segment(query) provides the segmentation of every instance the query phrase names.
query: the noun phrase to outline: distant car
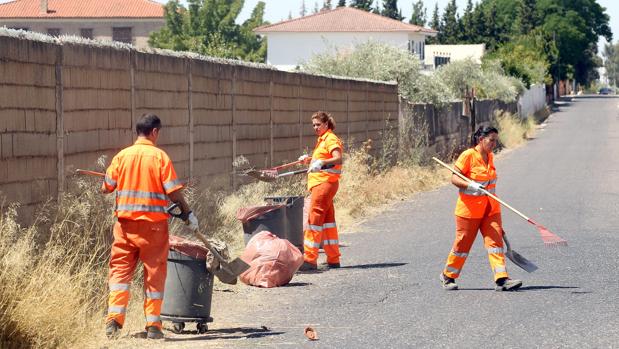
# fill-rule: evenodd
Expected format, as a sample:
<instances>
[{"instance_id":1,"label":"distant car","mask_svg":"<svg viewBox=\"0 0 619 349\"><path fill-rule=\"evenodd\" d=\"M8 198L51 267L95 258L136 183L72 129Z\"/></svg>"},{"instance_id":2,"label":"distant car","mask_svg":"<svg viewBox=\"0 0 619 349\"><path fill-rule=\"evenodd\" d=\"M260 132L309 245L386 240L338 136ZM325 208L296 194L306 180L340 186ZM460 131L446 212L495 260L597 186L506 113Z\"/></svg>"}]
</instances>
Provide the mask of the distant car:
<instances>
[{"instance_id":1,"label":"distant car","mask_svg":"<svg viewBox=\"0 0 619 349\"><path fill-rule=\"evenodd\" d=\"M599 89L598 94L602 95L606 95L613 94L614 92L611 88L607 87L603 87Z\"/></svg>"}]
</instances>

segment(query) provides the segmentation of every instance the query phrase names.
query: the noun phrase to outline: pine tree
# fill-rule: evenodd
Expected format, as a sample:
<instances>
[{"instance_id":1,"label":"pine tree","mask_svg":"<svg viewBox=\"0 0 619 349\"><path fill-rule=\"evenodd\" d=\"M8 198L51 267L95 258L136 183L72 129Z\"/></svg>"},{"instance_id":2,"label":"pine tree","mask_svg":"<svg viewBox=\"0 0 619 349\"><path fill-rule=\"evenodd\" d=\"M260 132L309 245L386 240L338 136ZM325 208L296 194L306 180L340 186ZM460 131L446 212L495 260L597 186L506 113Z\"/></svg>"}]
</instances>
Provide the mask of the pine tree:
<instances>
[{"instance_id":1,"label":"pine tree","mask_svg":"<svg viewBox=\"0 0 619 349\"><path fill-rule=\"evenodd\" d=\"M439 10L438 3L435 3L435 7L432 16L432 18L429 24L431 29L438 31L438 33L436 37L432 37L427 39L427 43L430 44L436 44L440 42L441 33L440 32L441 27L439 14Z\"/></svg>"},{"instance_id":2,"label":"pine tree","mask_svg":"<svg viewBox=\"0 0 619 349\"><path fill-rule=\"evenodd\" d=\"M459 42L460 36L461 31L459 27L459 23L457 15L457 6L455 0L450 0L445 9L442 19L441 23L441 27L440 44L455 44Z\"/></svg>"},{"instance_id":3,"label":"pine tree","mask_svg":"<svg viewBox=\"0 0 619 349\"><path fill-rule=\"evenodd\" d=\"M352 7L370 12L371 10L372 12L372 6L373 0L352 0L349 6Z\"/></svg>"},{"instance_id":4,"label":"pine tree","mask_svg":"<svg viewBox=\"0 0 619 349\"><path fill-rule=\"evenodd\" d=\"M346 5L346 0L339 0L337 7L345 7Z\"/></svg>"},{"instance_id":5,"label":"pine tree","mask_svg":"<svg viewBox=\"0 0 619 349\"><path fill-rule=\"evenodd\" d=\"M306 5L305 0L302 0L302 1L299 14L300 14L301 17L304 17L307 13Z\"/></svg>"},{"instance_id":6,"label":"pine tree","mask_svg":"<svg viewBox=\"0 0 619 349\"><path fill-rule=\"evenodd\" d=\"M518 3L518 17L516 21L518 27L514 32L522 34L526 34L532 31L539 23L535 12L536 10L536 0L520 0Z\"/></svg>"},{"instance_id":7,"label":"pine tree","mask_svg":"<svg viewBox=\"0 0 619 349\"><path fill-rule=\"evenodd\" d=\"M401 15L401 11L398 9L397 4L397 0L383 0L383 4L381 14L384 16L401 21L403 19Z\"/></svg>"},{"instance_id":8,"label":"pine tree","mask_svg":"<svg viewBox=\"0 0 619 349\"><path fill-rule=\"evenodd\" d=\"M425 8L422 0L417 0L413 5L413 11L409 23L412 24L420 26L425 26L427 19L427 11Z\"/></svg>"},{"instance_id":9,"label":"pine tree","mask_svg":"<svg viewBox=\"0 0 619 349\"><path fill-rule=\"evenodd\" d=\"M461 40L464 43L468 43L473 44L475 40L474 30L473 25L473 5L472 0L468 0L463 15L460 20L460 27L462 31Z\"/></svg>"},{"instance_id":10,"label":"pine tree","mask_svg":"<svg viewBox=\"0 0 619 349\"><path fill-rule=\"evenodd\" d=\"M332 1L330 0L323 0L323 4L322 9L325 10L325 9L327 10L331 10L332 8Z\"/></svg>"},{"instance_id":11,"label":"pine tree","mask_svg":"<svg viewBox=\"0 0 619 349\"><path fill-rule=\"evenodd\" d=\"M486 44L486 50L492 51L496 48L499 41L498 34L496 19L497 15L497 10L496 3L491 2L488 8L484 12L485 25L485 29L484 36Z\"/></svg>"},{"instance_id":12,"label":"pine tree","mask_svg":"<svg viewBox=\"0 0 619 349\"><path fill-rule=\"evenodd\" d=\"M319 12L320 10L317 0L316 2L315 0L314 5L313 11L312 13L314 14Z\"/></svg>"}]
</instances>

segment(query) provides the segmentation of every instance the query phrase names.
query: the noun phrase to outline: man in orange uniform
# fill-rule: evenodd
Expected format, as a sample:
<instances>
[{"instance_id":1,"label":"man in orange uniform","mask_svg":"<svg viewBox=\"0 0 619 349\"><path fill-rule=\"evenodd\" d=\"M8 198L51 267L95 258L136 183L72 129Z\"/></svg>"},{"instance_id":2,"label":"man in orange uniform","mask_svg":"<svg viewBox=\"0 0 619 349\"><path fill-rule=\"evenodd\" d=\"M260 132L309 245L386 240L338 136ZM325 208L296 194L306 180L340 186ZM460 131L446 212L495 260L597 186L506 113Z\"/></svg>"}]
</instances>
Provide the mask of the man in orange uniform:
<instances>
[{"instance_id":1,"label":"man in orange uniform","mask_svg":"<svg viewBox=\"0 0 619 349\"><path fill-rule=\"evenodd\" d=\"M109 284L108 314L106 320L106 335L110 338L115 338L124 324L125 315L130 295L130 285L138 260L144 264L144 287L145 291L144 310L146 321L146 334L148 339L158 339L163 338L160 315L167 269L168 243L168 214L166 210L168 199L181 205L184 220L193 229L197 229L198 221L189 208L180 190L183 186L177 177L172 163L167 154L155 146L161 130L161 120L155 114L144 114L136 124L137 140L133 145L120 151L113 159L107 170L101 192L110 193L116 190L116 200L115 215L118 219L113 228L114 240L111 250Z\"/></svg>"},{"instance_id":2,"label":"man in orange uniform","mask_svg":"<svg viewBox=\"0 0 619 349\"><path fill-rule=\"evenodd\" d=\"M471 179L470 183L456 175L452 175L452 183L459 188L459 196L455 207L456 225L456 237L444 269L440 276L443 288L447 290L456 290L458 287L454 280L459 276L479 229L484 239L484 245L487 250L489 261L494 274L495 290L500 291L516 290L522 285L522 281L509 279L506 267L502 235L501 211L499 202L485 195L480 189L484 189L494 194L497 180L497 176L492 152L498 139L498 129L491 127L481 127L475 132L476 147L465 150L458 158L455 164L456 169L465 176Z\"/></svg>"},{"instance_id":3,"label":"man in orange uniform","mask_svg":"<svg viewBox=\"0 0 619 349\"><path fill-rule=\"evenodd\" d=\"M342 166L342 152L343 146L341 141L333 132L335 125L335 120L328 114L320 111L313 114L311 118L314 130L318 138L308 170L308 189L311 193L311 205L309 211L309 225L304 234L304 263L299 270L317 270L317 262L321 241L327 257L327 263L330 268L340 268L339 238L335 218L333 199L338 189ZM310 157L303 156L298 159L310 162Z\"/></svg>"}]
</instances>

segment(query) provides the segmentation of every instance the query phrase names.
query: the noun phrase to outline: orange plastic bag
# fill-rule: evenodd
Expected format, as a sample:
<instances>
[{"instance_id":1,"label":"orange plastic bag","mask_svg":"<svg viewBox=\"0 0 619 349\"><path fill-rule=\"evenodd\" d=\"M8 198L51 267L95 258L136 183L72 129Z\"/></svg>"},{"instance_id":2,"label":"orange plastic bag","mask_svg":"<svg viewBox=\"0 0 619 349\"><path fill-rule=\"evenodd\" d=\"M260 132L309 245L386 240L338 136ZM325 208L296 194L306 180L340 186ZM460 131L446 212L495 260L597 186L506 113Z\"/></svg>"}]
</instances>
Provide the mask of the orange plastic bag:
<instances>
[{"instance_id":1,"label":"orange plastic bag","mask_svg":"<svg viewBox=\"0 0 619 349\"><path fill-rule=\"evenodd\" d=\"M267 288L281 286L289 283L295 273L303 263L303 255L294 245L287 240L279 238L270 232L266 231L262 231L254 236L248 243L241 257L246 263L250 264L250 268L238 277L242 282L249 285Z\"/></svg>"}]
</instances>

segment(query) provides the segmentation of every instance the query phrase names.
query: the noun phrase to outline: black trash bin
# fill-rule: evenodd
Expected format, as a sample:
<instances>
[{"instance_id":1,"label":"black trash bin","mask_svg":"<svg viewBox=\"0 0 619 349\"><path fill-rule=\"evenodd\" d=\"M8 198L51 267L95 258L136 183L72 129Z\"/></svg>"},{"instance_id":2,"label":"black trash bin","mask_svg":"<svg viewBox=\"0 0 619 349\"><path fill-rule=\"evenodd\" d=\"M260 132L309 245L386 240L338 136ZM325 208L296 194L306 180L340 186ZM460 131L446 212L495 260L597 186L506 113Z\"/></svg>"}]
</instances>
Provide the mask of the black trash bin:
<instances>
[{"instance_id":1,"label":"black trash bin","mask_svg":"<svg viewBox=\"0 0 619 349\"><path fill-rule=\"evenodd\" d=\"M210 316L213 285L213 274L209 273L206 267L205 259L194 258L170 249L167 262L167 274L161 314L162 320L173 322L173 332L177 333L181 333L185 326L185 322L197 322L197 333L205 333L208 329L207 323L213 320Z\"/></svg>"},{"instance_id":2,"label":"black trash bin","mask_svg":"<svg viewBox=\"0 0 619 349\"><path fill-rule=\"evenodd\" d=\"M253 236L260 232L265 230L270 232L280 238L285 239L286 237L286 205L267 205L269 206L253 207L253 209L264 210L264 212L255 217L253 217L242 223L244 234L244 241L246 245Z\"/></svg>"},{"instance_id":3,"label":"black trash bin","mask_svg":"<svg viewBox=\"0 0 619 349\"><path fill-rule=\"evenodd\" d=\"M286 220L286 238L303 253L304 249L303 248L304 235L303 226L303 213L305 197L303 196L289 196L277 197L273 196L264 198L267 203L274 204L286 204L286 214L285 212Z\"/></svg>"}]
</instances>

